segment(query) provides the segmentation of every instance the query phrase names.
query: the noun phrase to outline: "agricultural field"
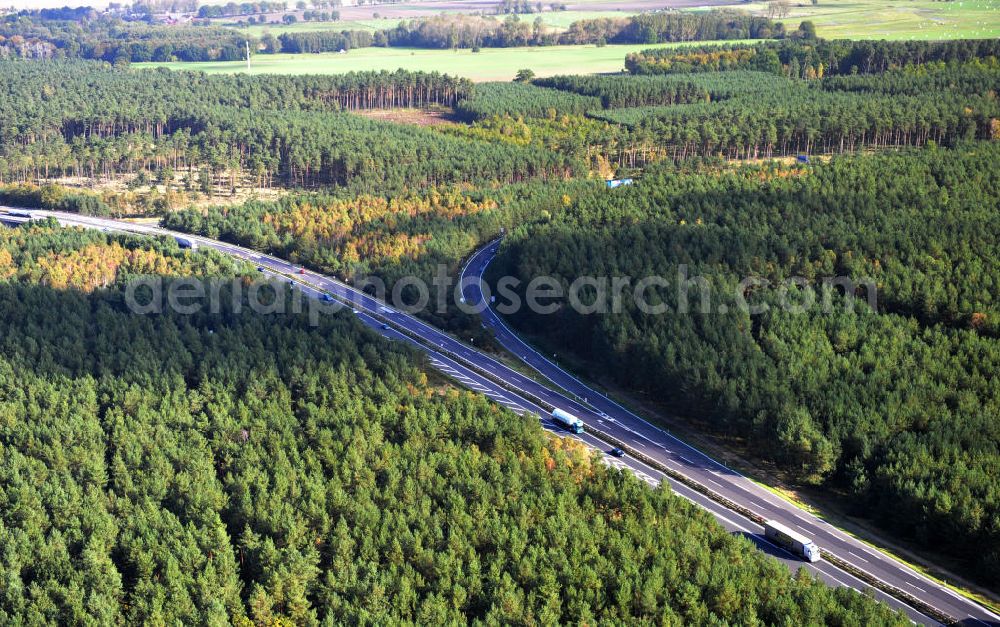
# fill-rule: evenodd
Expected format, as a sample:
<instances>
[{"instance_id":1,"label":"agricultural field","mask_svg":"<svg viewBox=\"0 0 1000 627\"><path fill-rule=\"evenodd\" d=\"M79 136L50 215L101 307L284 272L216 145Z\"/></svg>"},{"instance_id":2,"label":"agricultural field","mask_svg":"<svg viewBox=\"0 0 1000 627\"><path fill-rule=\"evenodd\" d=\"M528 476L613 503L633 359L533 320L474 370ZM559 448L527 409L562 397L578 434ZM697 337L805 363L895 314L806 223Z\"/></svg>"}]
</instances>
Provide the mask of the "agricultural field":
<instances>
[{"instance_id":1,"label":"agricultural field","mask_svg":"<svg viewBox=\"0 0 1000 627\"><path fill-rule=\"evenodd\" d=\"M475 54L470 50L441 50L373 47L353 50L343 53L258 55L252 59L250 74L338 74L352 71L383 70L437 71L478 81L511 80L519 69L530 68L540 77L567 73L568 68L580 73L601 73L623 71L625 56L629 53L652 48L686 46L677 43L652 46L646 44L595 46L566 46L503 48L484 48ZM245 61L229 62L201 62L135 63L133 67L166 67L171 69L200 70L210 73L247 72ZM701 44L712 42L691 42Z\"/></svg>"},{"instance_id":2,"label":"agricultural field","mask_svg":"<svg viewBox=\"0 0 1000 627\"><path fill-rule=\"evenodd\" d=\"M802 2L792 2L790 11L784 21L793 27L803 20L813 20L820 37L831 39L841 38L856 39L927 40L1000 37L1000 0L956 0L948 2L939 2L931 0L863 0L848 2L833 2L821 0L815 5ZM733 6L756 13L766 14L768 2L755 2L751 4L741 3Z\"/></svg>"},{"instance_id":3,"label":"agricultural field","mask_svg":"<svg viewBox=\"0 0 1000 627\"><path fill-rule=\"evenodd\" d=\"M818 35L825 38L874 39L914 39L921 40L1000 37L1000 0L956 0L948 2L929 0L860 0L848 2L836 2L820 0L818 4L792 1L789 13L783 20L792 28L803 20L812 20L817 27ZM259 38L266 30L275 34L322 30L375 30L393 28L402 19L410 19L445 12L469 12L460 8L461 3L428 2L387 7L351 7L341 11L346 20L334 23L309 23L258 25L246 27L244 31ZM610 3L599 0L570 3L570 10L559 12L546 11L540 15L547 26L561 30L566 29L573 21L605 17L627 17L651 8L642 3ZM762 15L767 15L768 1L756 1L751 3L735 2L728 6ZM681 6L685 3L671 3L681 10L702 11L726 6L714 3L697 6ZM522 15L521 20L532 21L539 15ZM364 9L363 15L353 9Z\"/></svg>"}]
</instances>

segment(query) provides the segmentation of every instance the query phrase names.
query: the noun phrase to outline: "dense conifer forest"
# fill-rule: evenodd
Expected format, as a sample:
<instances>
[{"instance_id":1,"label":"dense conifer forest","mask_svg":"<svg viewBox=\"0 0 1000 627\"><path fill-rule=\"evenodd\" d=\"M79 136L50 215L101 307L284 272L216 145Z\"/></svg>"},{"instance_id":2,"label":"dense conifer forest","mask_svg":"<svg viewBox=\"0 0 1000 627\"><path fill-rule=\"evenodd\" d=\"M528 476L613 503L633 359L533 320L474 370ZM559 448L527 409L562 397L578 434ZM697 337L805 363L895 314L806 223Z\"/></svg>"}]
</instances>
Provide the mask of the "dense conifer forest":
<instances>
[{"instance_id":1,"label":"dense conifer forest","mask_svg":"<svg viewBox=\"0 0 1000 627\"><path fill-rule=\"evenodd\" d=\"M465 182L514 182L535 178L560 178L572 175L577 165L556 153L440 136L429 130L378 122L347 114L343 110L451 104L471 87L467 80L436 74L397 72L353 73L335 77L207 77L199 73L135 72L87 62L52 62L0 61L0 86L11 96L0 101L0 182L20 182L60 176L107 179L124 174L171 172L186 173L190 186L207 179L209 186L301 187L356 185L359 190L398 190L410 186Z\"/></svg>"},{"instance_id":2,"label":"dense conifer forest","mask_svg":"<svg viewBox=\"0 0 1000 627\"><path fill-rule=\"evenodd\" d=\"M213 254L181 252L175 245L41 225L0 231L0 543L3 547L0 617L7 623L302 623L603 622L908 624L905 618L851 590L832 589L759 553L743 538L728 535L705 513L665 489L651 490L631 475L610 469L578 445L546 435L534 418L520 418L476 395L430 380L418 355L381 339L345 311L311 326L304 316L236 313L225 303L220 313L134 315L123 306L122 285L130 276L149 274L231 277L243 271ZM108 273L101 284L60 280L88 267Z\"/></svg>"},{"instance_id":3,"label":"dense conifer forest","mask_svg":"<svg viewBox=\"0 0 1000 627\"><path fill-rule=\"evenodd\" d=\"M796 68L802 76L812 71L812 76L821 78L826 75L880 74L892 69L938 62L966 62L976 59L996 58L1000 53L1000 41L993 39L977 39L942 41L895 41L805 40L800 39L764 43L697 46L680 49L652 49L628 55L625 69L634 74L662 74L716 72L743 69L788 73L790 67Z\"/></svg>"},{"instance_id":4,"label":"dense conifer forest","mask_svg":"<svg viewBox=\"0 0 1000 627\"><path fill-rule=\"evenodd\" d=\"M556 276L567 285L578 276L666 277L669 286L654 291L651 302L666 304L669 313L649 316L627 299L622 313L582 315L565 306L556 316L531 315L526 309L512 321L551 348L576 353L596 375L653 398L711 430L743 438L751 454L776 462L798 481L846 491L854 501L855 512L934 549L962 554L984 580L997 583L1000 573L1000 487L995 479L1000 468L1000 389L993 374L1000 365L997 213L1000 209L1000 146L996 142L881 156L849 157L815 165L723 167L717 164L647 170L642 181L631 188L583 194L547 220L515 229L506 240L494 276ZM782 307L782 280L796 276L814 292L815 304L801 312ZM849 277L857 287L855 304L845 303L842 287L830 287L830 311L822 311L824 278ZM748 277L770 281L770 287L747 287L748 302L768 309L753 315L737 305L738 283ZM708 311L703 313L700 287L678 288L681 273L708 281ZM868 279L877 290L876 311L867 308ZM690 313L679 313L681 293L689 294Z\"/></svg>"}]
</instances>

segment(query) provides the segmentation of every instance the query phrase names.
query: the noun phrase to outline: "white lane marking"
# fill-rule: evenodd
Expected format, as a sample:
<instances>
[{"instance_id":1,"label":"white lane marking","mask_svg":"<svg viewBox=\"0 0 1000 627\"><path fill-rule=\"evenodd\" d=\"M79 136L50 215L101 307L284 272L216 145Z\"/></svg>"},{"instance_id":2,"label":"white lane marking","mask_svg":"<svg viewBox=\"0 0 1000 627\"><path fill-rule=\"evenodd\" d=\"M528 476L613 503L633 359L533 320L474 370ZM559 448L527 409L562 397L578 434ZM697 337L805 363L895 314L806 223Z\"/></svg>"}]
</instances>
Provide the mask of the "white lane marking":
<instances>
[{"instance_id":1,"label":"white lane marking","mask_svg":"<svg viewBox=\"0 0 1000 627\"><path fill-rule=\"evenodd\" d=\"M863 546L858 546L859 549L873 557L880 558L881 556L874 552L868 549Z\"/></svg>"},{"instance_id":2,"label":"white lane marking","mask_svg":"<svg viewBox=\"0 0 1000 627\"><path fill-rule=\"evenodd\" d=\"M857 554L852 551L849 551L850 554L856 558L866 563L870 562L866 559Z\"/></svg>"},{"instance_id":3,"label":"white lane marking","mask_svg":"<svg viewBox=\"0 0 1000 627\"><path fill-rule=\"evenodd\" d=\"M909 582L904 582L911 587L921 591L925 593L928 591L925 589Z\"/></svg>"},{"instance_id":4,"label":"white lane marking","mask_svg":"<svg viewBox=\"0 0 1000 627\"><path fill-rule=\"evenodd\" d=\"M817 571L822 573L822 574L836 582L842 586L848 588L854 588L851 585L842 581L838 578L831 574L825 571Z\"/></svg>"},{"instance_id":5,"label":"white lane marking","mask_svg":"<svg viewBox=\"0 0 1000 627\"><path fill-rule=\"evenodd\" d=\"M691 465L694 465L694 462L683 456L678 454L677 457L681 460Z\"/></svg>"}]
</instances>

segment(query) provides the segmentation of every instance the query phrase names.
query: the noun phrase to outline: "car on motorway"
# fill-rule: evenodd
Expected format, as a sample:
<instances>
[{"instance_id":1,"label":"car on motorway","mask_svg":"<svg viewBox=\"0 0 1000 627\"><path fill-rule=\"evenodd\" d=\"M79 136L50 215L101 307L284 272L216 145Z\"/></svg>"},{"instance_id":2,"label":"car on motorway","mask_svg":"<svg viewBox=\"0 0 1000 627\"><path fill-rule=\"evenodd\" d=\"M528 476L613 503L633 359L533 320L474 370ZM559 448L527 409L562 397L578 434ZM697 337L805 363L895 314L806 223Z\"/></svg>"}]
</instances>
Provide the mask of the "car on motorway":
<instances>
[{"instance_id":1,"label":"car on motorway","mask_svg":"<svg viewBox=\"0 0 1000 627\"><path fill-rule=\"evenodd\" d=\"M266 270L261 266L257 266L257 268L256 268L258 272L263 272Z\"/></svg>"},{"instance_id":2,"label":"car on motorway","mask_svg":"<svg viewBox=\"0 0 1000 627\"><path fill-rule=\"evenodd\" d=\"M306 274L306 270L304 268L300 268L298 271L298 274L302 275Z\"/></svg>"},{"instance_id":3,"label":"car on motorway","mask_svg":"<svg viewBox=\"0 0 1000 627\"><path fill-rule=\"evenodd\" d=\"M388 330L390 329L390 325L383 323L380 327L384 330Z\"/></svg>"},{"instance_id":4,"label":"car on motorway","mask_svg":"<svg viewBox=\"0 0 1000 627\"><path fill-rule=\"evenodd\" d=\"M619 457L620 458L625 456L625 453L621 448L615 447L609 451L609 454L615 457Z\"/></svg>"},{"instance_id":5,"label":"car on motorway","mask_svg":"<svg viewBox=\"0 0 1000 627\"><path fill-rule=\"evenodd\" d=\"M321 299L325 302L331 302L334 300L332 296L328 294L322 294Z\"/></svg>"}]
</instances>

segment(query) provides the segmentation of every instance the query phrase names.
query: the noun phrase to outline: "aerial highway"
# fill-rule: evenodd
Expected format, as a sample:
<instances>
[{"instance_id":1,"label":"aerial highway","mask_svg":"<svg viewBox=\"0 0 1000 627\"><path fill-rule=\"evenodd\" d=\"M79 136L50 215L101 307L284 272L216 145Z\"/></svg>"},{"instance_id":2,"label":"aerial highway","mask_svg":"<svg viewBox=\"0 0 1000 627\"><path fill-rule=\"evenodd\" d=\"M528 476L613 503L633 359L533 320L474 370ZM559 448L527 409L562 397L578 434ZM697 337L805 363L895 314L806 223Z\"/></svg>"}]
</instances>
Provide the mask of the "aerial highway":
<instances>
[{"instance_id":1,"label":"aerial highway","mask_svg":"<svg viewBox=\"0 0 1000 627\"><path fill-rule=\"evenodd\" d=\"M567 372L517 336L482 298L483 273L498 251L498 240L487 244L469 258L463 269L461 278L464 288L464 299L471 304L480 303L480 314L502 346L575 400L571 409L588 424L595 424L646 455L691 478L726 498L740 504L766 519L777 520L813 539L825 551L834 554L857 569L906 592L962 623L973 624L1000 624L1000 617L980 605L921 575L892 557L852 537L818 517L793 505L687 444L665 430L650 423Z\"/></svg>"},{"instance_id":2,"label":"aerial highway","mask_svg":"<svg viewBox=\"0 0 1000 627\"><path fill-rule=\"evenodd\" d=\"M532 348L513 333L481 297L482 275L498 249L494 241L473 254L463 269L463 295L468 304L479 304L484 323L491 328L498 342L514 356L549 381L546 385L411 315L398 310L334 278L302 269L285 260L225 242L170 231L156 226L65 213L37 210L30 213L35 217L52 216L65 225L159 236L178 237L247 261L270 273L292 280L299 289L316 298L326 294L353 308L360 320L393 340L409 342L426 353L431 365L466 388L480 392L515 412L537 414L547 429L560 430L549 418L551 408L560 408L581 418L588 427L584 434L561 433L605 453L605 462L629 470L652 486L667 480L674 492L711 512L730 532L741 533L794 568L805 567L829 583L870 591L875 597L905 611L915 623L934 624L939 622L907 603L886 594L826 560L808 564L764 540L761 525L706 495L706 491L737 504L761 518L775 520L813 539L827 555L833 555L869 577L900 590L931 606L936 613L970 625L1000 625L1000 617L978 604L925 577L885 553L855 539L817 517L780 498L586 385ZM608 457L609 441L621 442L641 456ZM697 490L668 476L664 469L700 486Z\"/></svg>"}]
</instances>

